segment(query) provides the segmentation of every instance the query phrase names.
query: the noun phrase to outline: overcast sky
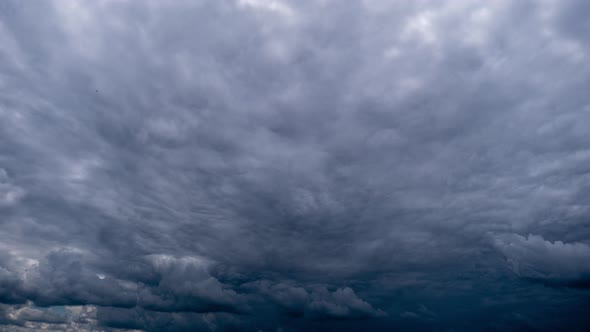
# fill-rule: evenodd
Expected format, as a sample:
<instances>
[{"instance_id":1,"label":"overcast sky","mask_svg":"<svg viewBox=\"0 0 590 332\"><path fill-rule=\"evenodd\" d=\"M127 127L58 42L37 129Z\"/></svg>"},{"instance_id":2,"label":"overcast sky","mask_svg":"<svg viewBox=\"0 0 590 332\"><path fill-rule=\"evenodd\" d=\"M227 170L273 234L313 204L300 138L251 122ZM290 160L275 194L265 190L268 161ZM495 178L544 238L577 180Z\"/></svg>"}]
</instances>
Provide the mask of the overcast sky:
<instances>
[{"instance_id":1,"label":"overcast sky","mask_svg":"<svg viewBox=\"0 0 590 332\"><path fill-rule=\"evenodd\" d=\"M445 331L589 331L590 295L590 1L506 1L271 0L37 1L1 0L0 5L0 331L36 331L46 329L78 331Z\"/></svg>"}]
</instances>

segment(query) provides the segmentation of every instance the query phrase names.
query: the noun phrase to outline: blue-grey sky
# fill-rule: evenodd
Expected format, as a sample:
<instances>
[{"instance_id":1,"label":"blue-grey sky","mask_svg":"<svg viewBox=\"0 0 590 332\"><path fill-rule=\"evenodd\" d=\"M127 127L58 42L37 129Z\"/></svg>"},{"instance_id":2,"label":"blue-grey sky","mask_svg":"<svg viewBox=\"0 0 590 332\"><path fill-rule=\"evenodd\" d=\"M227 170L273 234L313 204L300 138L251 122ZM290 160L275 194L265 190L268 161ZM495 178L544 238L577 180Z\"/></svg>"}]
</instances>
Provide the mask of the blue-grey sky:
<instances>
[{"instance_id":1,"label":"blue-grey sky","mask_svg":"<svg viewBox=\"0 0 590 332\"><path fill-rule=\"evenodd\" d=\"M585 0L499 1L276 0L30 1L4 0L0 2L0 331L273 331L589 331L590 298L590 2Z\"/></svg>"}]
</instances>

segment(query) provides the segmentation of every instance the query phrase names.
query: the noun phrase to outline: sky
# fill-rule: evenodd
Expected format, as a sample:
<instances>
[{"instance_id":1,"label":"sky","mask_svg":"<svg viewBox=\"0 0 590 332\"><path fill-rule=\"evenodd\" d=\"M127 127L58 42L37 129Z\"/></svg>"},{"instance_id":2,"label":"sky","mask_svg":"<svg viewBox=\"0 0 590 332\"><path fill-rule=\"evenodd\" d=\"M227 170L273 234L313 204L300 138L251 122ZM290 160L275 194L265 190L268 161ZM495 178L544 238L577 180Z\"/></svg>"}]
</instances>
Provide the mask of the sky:
<instances>
[{"instance_id":1,"label":"sky","mask_svg":"<svg viewBox=\"0 0 590 332\"><path fill-rule=\"evenodd\" d=\"M324 0L26 1L0 1L0 331L247 331L260 332L323 331L590 331L590 2L585 0L453 1Z\"/></svg>"}]
</instances>

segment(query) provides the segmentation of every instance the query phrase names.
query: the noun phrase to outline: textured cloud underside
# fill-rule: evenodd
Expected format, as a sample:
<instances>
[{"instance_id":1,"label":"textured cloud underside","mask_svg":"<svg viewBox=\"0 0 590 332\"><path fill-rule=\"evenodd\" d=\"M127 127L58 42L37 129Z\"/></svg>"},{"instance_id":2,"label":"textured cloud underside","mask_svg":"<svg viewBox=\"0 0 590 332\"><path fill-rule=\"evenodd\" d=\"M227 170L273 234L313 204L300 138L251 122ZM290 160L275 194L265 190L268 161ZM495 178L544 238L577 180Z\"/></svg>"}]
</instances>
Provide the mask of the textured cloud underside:
<instances>
[{"instance_id":1,"label":"textured cloud underside","mask_svg":"<svg viewBox=\"0 0 590 332\"><path fill-rule=\"evenodd\" d=\"M587 331L590 326L585 310L590 304L590 94L590 30L588 1L303 1L256 0L186 1L6 1L0 7L0 330L211 331Z\"/></svg>"}]
</instances>

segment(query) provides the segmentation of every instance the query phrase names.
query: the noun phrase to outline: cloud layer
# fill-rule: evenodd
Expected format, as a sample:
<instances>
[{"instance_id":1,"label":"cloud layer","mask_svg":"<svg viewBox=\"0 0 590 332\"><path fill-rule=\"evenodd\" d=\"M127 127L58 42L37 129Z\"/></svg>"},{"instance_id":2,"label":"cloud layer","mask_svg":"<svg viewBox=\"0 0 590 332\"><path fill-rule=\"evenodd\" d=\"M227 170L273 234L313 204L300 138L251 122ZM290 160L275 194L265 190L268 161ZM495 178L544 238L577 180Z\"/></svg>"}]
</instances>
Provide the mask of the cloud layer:
<instances>
[{"instance_id":1,"label":"cloud layer","mask_svg":"<svg viewBox=\"0 0 590 332\"><path fill-rule=\"evenodd\" d=\"M585 1L458 1L446 2L225 0L219 1L59 1L21 2L8 0L0 6L0 329L27 331L44 329L178 331L394 331L523 331L586 331L590 324L583 311L590 303L589 143L590 121L590 26L586 23L590 8Z\"/></svg>"},{"instance_id":2,"label":"cloud layer","mask_svg":"<svg viewBox=\"0 0 590 332\"><path fill-rule=\"evenodd\" d=\"M505 236L497 242L498 247L504 253L511 264L515 272L519 275L536 279L568 284L572 286L586 287L590 287L590 246L583 243L564 243L560 241L552 242L544 240L541 236L530 235L527 237L516 235Z\"/></svg>"}]
</instances>

